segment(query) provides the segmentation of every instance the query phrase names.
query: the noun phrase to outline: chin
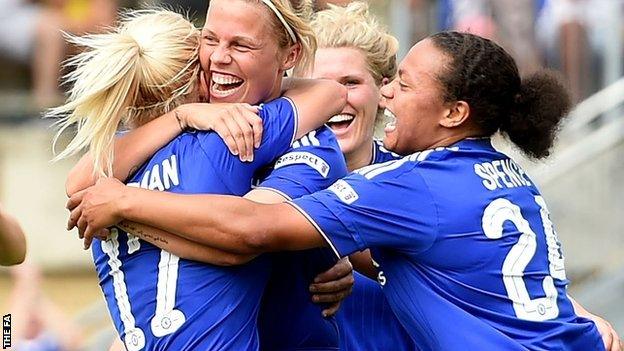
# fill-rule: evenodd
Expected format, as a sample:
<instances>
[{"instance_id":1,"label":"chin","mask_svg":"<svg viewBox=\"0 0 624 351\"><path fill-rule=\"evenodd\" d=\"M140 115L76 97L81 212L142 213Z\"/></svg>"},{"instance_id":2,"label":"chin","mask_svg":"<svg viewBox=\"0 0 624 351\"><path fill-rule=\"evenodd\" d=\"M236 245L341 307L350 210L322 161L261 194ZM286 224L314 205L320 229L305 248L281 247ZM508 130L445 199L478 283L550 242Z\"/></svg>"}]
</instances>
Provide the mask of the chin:
<instances>
[{"instance_id":1,"label":"chin","mask_svg":"<svg viewBox=\"0 0 624 351\"><path fill-rule=\"evenodd\" d=\"M387 150L397 153L399 152L396 150L397 142L396 138L394 136L390 136L386 135L383 140L383 145Z\"/></svg>"},{"instance_id":2,"label":"chin","mask_svg":"<svg viewBox=\"0 0 624 351\"><path fill-rule=\"evenodd\" d=\"M348 138L337 138L338 143L342 153L345 154L347 154L355 150L352 149L354 149L352 141Z\"/></svg>"}]
</instances>

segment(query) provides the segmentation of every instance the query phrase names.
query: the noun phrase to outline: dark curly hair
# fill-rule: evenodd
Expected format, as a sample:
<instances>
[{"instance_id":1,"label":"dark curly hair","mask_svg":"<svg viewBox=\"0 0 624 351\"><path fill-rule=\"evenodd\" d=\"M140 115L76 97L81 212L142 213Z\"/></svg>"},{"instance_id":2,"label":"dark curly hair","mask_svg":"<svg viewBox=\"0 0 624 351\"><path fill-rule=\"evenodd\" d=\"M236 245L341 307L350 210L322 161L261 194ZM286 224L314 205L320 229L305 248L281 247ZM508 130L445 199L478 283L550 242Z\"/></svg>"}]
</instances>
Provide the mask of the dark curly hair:
<instances>
[{"instance_id":1,"label":"dark curly hair","mask_svg":"<svg viewBox=\"0 0 624 351\"><path fill-rule=\"evenodd\" d=\"M543 70L521 79L514 59L501 47L492 41L472 34L448 31L435 34L429 37L437 48L441 50L451 59L438 77L444 89L444 101L466 101L470 107L472 123L485 135L489 136L500 130L527 155L534 158L543 158L549 155L560 122L570 109L570 99L568 93L554 72Z\"/></svg>"}]
</instances>

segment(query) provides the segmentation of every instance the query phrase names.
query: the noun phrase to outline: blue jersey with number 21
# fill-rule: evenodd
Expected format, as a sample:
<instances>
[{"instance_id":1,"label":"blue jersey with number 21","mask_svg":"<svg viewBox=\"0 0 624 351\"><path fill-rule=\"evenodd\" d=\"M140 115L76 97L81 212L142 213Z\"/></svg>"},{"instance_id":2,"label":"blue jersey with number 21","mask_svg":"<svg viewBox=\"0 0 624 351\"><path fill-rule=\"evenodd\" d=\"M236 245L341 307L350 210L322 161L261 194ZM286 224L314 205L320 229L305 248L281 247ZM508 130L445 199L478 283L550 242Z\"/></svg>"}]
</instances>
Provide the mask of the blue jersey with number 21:
<instances>
[{"instance_id":1,"label":"blue jersey with number 21","mask_svg":"<svg viewBox=\"0 0 624 351\"><path fill-rule=\"evenodd\" d=\"M93 256L101 286L114 324L128 351L149 350L257 350L259 345L256 321L262 294L269 272L268 262L262 257L242 266L220 267L182 259L118 229L113 229L107 241L93 241ZM295 135L297 116L291 100L280 98L263 106L260 115L263 121L263 137L261 145L255 152L254 162L241 163L237 156L231 155L217 133L203 132L183 133L157 152L132 178L128 185L154 190L187 194L210 193L242 196L250 190L252 177L262 166L270 163L289 148Z\"/></svg>"},{"instance_id":2,"label":"blue jersey with number 21","mask_svg":"<svg viewBox=\"0 0 624 351\"><path fill-rule=\"evenodd\" d=\"M450 147L423 151L399 160L366 167L334 184L330 189L294 200L294 205L312 221L338 255L342 256L371 247L373 257L380 265L379 280L389 303L400 321L421 350L603 350L604 346L593 322L575 315L572 305L566 294L567 279L565 274L563 255L544 200L531 180L516 163L492 147L489 139L466 139Z\"/></svg>"}]
</instances>

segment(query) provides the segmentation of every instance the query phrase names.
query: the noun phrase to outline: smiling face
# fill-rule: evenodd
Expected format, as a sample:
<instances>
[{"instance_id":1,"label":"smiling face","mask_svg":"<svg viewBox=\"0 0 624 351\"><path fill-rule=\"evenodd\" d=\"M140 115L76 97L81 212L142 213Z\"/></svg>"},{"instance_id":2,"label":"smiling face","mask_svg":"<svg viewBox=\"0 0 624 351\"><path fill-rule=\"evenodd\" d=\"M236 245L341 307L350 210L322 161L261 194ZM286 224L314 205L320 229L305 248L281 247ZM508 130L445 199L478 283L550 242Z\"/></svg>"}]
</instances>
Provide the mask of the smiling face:
<instances>
[{"instance_id":1,"label":"smiling face","mask_svg":"<svg viewBox=\"0 0 624 351\"><path fill-rule=\"evenodd\" d=\"M370 149L373 136L375 119L377 115L380 96L379 88L369 70L364 54L358 49L344 47L342 48L321 48L316 52L313 78L321 78L333 80L346 86L348 91L347 104L341 113L331 118L327 123L337 136L342 152L347 156L364 148Z\"/></svg>"},{"instance_id":2,"label":"smiling face","mask_svg":"<svg viewBox=\"0 0 624 351\"><path fill-rule=\"evenodd\" d=\"M270 26L270 14L263 4L254 4L239 0L212 0L210 4L205 25L202 31L202 37L199 55L202 69L207 83L211 102L244 102L252 104L270 100L278 96L280 91L283 72L291 66L286 60L289 49L280 49Z\"/></svg>"},{"instance_id":3,"label":"smiling face","mask_svg":"<svg viewBox=\"0 0 624 351\"><path fill-rule=\"evenodd\" d=\"M400 154L407 154L439 146L438 143L448 137L449 130L440 123L451 111L448 105L444 102L442 85L437 78L449 60L430 40L426 39L416 44L409 52L399 66L399 75L392 82L381 89L382 97L382 104L386 109L386 115L393 115L394 121L387 124L385 130L384 146L389 149Z\"/></svg>"}]
</instances>

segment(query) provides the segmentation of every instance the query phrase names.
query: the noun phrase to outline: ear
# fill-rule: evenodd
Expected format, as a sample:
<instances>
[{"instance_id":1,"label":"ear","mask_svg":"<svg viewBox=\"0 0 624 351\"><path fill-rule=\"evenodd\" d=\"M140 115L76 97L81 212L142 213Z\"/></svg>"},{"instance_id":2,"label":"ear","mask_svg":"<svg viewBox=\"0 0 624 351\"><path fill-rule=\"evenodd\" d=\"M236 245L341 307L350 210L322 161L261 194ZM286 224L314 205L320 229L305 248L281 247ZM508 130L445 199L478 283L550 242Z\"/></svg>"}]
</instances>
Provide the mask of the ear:
<instances>
[{"instance_id":1,"label":"ear","mask_svg":"<svg viewBox=\"0 0 624 351\"><path fill-rule=\"evenodd\" d=\"M293 68L298 61L302 53L302 45L298 42L293 45L287 49L286 55L282 58L282 71L286 71Z\"/></svg>"},{"instance_id":2,"label":"ear","mask_svg":"<svg viewBox=\"0 0 624 351\"><path fill-rule=\"evenodd\" d=\"M439 122L440 125L446 128L454 128L466 125L466 123L470 115L470 107L468 103L464 101L455 101L449 105L446 111L446 114Z\"/></svg>"},{"instance_id":3,"label":"ear","mask_svg":"<svg viewBox=\"0 0 624 351\"><path fill-rule=\"evenodd\" d=\"M390 81L391 80L387 77L384 77L381 82L381 86L383 86L387 85Z\"/></svg>"}]
</instances>

